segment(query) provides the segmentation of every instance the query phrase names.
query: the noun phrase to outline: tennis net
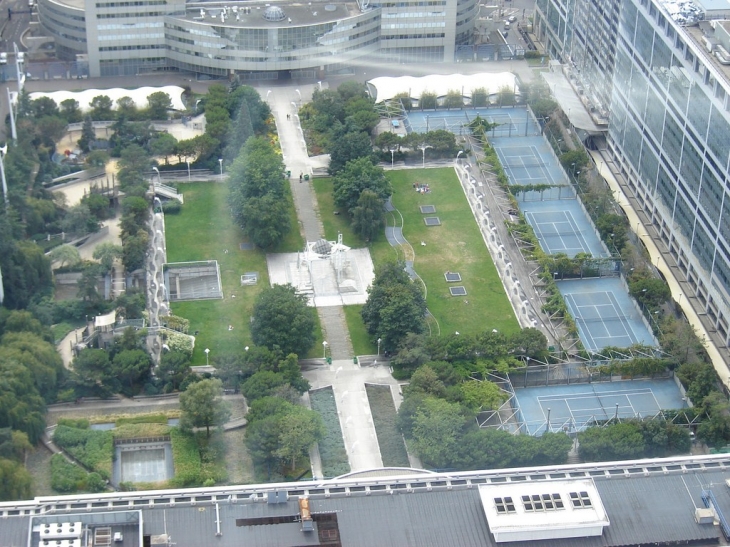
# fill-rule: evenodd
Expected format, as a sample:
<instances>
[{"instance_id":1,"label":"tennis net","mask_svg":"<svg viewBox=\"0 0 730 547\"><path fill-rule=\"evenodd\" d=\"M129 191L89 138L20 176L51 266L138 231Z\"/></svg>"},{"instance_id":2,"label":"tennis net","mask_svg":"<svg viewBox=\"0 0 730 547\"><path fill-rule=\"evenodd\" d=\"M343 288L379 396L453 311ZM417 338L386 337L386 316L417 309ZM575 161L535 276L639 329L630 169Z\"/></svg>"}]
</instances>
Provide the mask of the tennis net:
<instances>
[{"instance_id":1,"label":"tennis net","mask_svg":"<svg viewBox=\"0 0 730 547\"><path fill-rule=\"evenodd\" d=\"M595 317L586 317L574 315L575 322L586 323L592 323L618 321L625 321L631 318L627 315L615 314L607 314L603 313L599 316Z\"/></svg>"},{"instance_id":2,"label":"tennis net","mask_svg":"<svg viewBox=\"0 0 730 547\"><path fill-rule=\"evenodd\" d=\"M539 158L532 156L505 156L502 162L504 166L513 167L541 167L547 164Z\"/></svg>"}]
</instances>

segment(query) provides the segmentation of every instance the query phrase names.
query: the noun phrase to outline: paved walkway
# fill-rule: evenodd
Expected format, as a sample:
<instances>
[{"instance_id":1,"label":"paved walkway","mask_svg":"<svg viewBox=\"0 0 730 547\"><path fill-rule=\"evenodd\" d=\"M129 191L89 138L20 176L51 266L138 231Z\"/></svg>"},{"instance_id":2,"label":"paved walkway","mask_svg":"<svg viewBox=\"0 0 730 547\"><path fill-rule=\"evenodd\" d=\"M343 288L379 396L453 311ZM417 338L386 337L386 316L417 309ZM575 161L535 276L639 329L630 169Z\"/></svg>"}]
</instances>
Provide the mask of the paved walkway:
<instances>
[{"instance_id":1,"label":"paved walkway","mask_svg":"<svg viewBox=\"0 0 730 547\"><path fill-rule=\"evenodd\" d=\"M333 361L331 365L312 368L302 371L305 377L314 389L332 385L335 396L339 418L349 462L352 471L358 471L381 468L383 464L370 410L370 406L365 389L365 383L372 383L392 385L398 385L397 381L392 377L389 366L361 366L354 364L352 359ZM396 407L400 406L400 400L395 399Z\"/></svg>"},{"instance_id":2,"label":"paved walkway","mask_svg":"<svg viewBox=\"0 0 730 547\"><path fill-rule=\"evenodd\" d=\"M266 98L274 115L285 164L287 170L291 171L290 185L302 233L306 241L316 241L324 236L324 229L318 213L315 195L311 187L312 165L308 156L301 127L297 113L299 105L310 98L315 86L309 85L297 89L287 88L277 88L265 91L261 90L261 95ZM328 344L326 350L333 360L342 359L351 359L354 355L342 306L317 308L324 337ZM300 175L310 175L310 181L300 182Z\"/></svg>"}]
</instances>

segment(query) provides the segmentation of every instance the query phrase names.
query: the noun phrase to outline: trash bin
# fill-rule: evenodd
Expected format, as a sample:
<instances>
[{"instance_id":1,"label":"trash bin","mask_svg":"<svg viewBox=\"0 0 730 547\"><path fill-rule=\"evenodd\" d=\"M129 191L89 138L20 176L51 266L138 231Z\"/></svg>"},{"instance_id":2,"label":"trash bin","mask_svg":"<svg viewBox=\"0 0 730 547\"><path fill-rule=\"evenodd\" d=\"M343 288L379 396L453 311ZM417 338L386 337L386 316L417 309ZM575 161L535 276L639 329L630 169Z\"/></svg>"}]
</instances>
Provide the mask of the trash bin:
<instances>
[{"instance_id":1,"label":"trash bin","mask_svg":"<svg viewBox=\"0 0 730 547\"><path fill-rule=\"evenodd\" d=\"M327 364L331 364L332 363L332 359L331 357L327 357L326 360Z\"/></svg>"},{"instance_id":2,"label":"trash bin","mask_svg":"<svg viewBox=\"0 0 730 547\"><path fill-rule=\"evenodd\" d=\"M291 170L287 170L286 173L287 178L291 178Z\"/></svg>"},{"instance_id":3,"label":"trash bin","mask_svg":"<svg viewBox=\"0 0 730 547\"><path fill-rule=\"evenodd\" d=\"M309 174L305 174L304 176L304 180L307 181L311 180L310 179L310 175Z\"/></svg>"},{"instance_id":4,"label":"trash bin","mask_svg":"<svg viewBox=\"0 0 730 547\"><path fill-rule=\"evenodd\" d=\"M358 360L357 356L354 356L353 358L353 362L354 364L358 364Z\"/></svg>"}]
</instances>

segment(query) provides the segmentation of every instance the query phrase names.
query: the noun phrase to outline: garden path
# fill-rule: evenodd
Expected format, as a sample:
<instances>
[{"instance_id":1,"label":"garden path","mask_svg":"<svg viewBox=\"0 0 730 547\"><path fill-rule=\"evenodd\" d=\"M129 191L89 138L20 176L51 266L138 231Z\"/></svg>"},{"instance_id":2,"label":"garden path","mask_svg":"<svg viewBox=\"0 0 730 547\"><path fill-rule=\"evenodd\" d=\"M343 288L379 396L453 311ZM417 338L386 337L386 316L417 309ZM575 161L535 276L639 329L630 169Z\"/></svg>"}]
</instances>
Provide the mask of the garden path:
<instances>
[{"instance_id":1,"label":"garden path","mask_svg":"<svg viewBox=\"0 0 730 547\"><path fill-rule=\"evenodd\" d=\"M304 238L308 241L316 241L324 237L324 229L319 215L314 192L311 188L312 166L307 152L302 129L297 112L302 103L302 93L306 101L310 97L314 86L309 85L294 89L287 87L273 90L261 91L262 96L268 101L275 119L277 130L286 168L291 173L290 184L298 218ZM324 338L328 344L326 350L333 360L351 358L354 354L343 310L340 305L317 309ZM304 182L303 175L308 175L310 180Z\"/></svg>"}]
</instances>

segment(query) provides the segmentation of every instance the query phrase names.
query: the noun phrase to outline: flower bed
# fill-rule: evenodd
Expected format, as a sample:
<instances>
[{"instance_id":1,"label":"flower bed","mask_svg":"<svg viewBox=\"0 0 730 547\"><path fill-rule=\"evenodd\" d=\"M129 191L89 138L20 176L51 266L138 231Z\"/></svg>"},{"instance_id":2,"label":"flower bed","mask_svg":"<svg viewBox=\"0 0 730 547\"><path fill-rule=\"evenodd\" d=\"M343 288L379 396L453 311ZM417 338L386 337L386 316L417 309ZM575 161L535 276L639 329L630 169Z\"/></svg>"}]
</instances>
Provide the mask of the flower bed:
<instances>
[{"instance_id":1,"label":"flower bed","mask_svg":"<svg viewBox=\"0 0 730 547\"><path fill-rule=\"evenodd\" d=\"M366 390L384 467L409 467L410 465L402 435L396 423L397 414L391 392L390 387L386 385L365 384Z\"/></svg>"},{"instance_id":2,"label":"flower bed","mask_svg":"<svg viewBox=\"0 0 730 547\"><path fill-rule=\"evenodd\" d=\"M350 468L342 434L334 393L331 387L310 391L310 399L312 410L318 412L322 418L326 430L324 438L318 442L322 466L322 471L325 477L335 477L350 472Z\"/></svg>"}]
</instances>

